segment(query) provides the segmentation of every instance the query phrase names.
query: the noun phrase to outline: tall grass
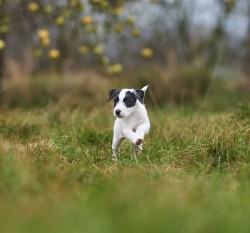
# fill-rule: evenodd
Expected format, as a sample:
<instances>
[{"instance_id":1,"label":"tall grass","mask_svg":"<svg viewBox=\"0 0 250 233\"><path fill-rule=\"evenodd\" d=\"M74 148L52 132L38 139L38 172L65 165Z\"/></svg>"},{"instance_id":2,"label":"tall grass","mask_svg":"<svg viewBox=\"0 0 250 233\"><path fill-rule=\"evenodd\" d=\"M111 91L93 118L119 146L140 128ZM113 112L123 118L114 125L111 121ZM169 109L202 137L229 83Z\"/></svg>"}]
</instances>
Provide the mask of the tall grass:
<instances>
[{"instance_id":1,"label":"tall grass","mask_svg":"<svg viewBox=\"0 0 250 233\"><path fill-rule=\"evenodd\" d=\"M235 109L239 102L248 103L248 85L244 78L233 79L216 75L211 69L201 64L190 64L183 66L170 69L166 69L157 66L149 67L140 67L117 77L105 76L93 71L75 72L66 72L65 74L51 73L38 74L30 77L4 79L0 93L0 105L13 108L18 107L28 108L39 107L45 107L53 103L59 110L81 108L86 110L90 110L103 105L109 89L116 88L141 88L148 84L149 88L147 99L147 104L155 107L176 106L186 106L216 111L223 111L229 109Z\"/></svg>"},{"instance_id":2,"label":"tall grass","mask_svg":"<svg viewBox=\"0 0 250 233\"><path fill-rule=\"evenodd\" d=\"M143 154L139 156L138 163L134 160L131 145L127 142L123 145L118 163L114 163L111 158L111 148L113 117L111 113L112 105L107 105L87 112L81 108L71 109L59 109L53 104L43 107L26 109L20 108L10 109L6 108L0 115L0 231L4 233L41 232L183 232L248 232L250 228L249 220L250 208L249 117L249 108L240 106L237 111L217 113L203 111L194 111L176 108L167 108L159 112L148 106L152 127L151 132L146 138Z\"/></svg>"},{"instance_id":3,"label":"tall grass","mask_svg":"<svg viewBox=\"0 0 250 233\"><path fill-rule=\"evenodd\" d=\"M212 72L203 67L196 66L170 70L154 67L140 69L123 77L103 77L91 71L80 74L70 74L62 77L57 74L42 75L17 81L5 80L0 96L1 107L0 122L0 233L54 232L179 232L191 233L198 232L248 232L250 228L249 220L250 210L250 141L249 126L250 112L247 92L240 82L216 77ZM150 87L146 100L151 126L150 134L146 136L144 151L135 162L130 142L124 142L117 164L111 158L111 150L112 130L114 118L112 114L112 103L104 104L110 88L130 87L139 88L148 83Z\"/></svg>"}]
</instances>

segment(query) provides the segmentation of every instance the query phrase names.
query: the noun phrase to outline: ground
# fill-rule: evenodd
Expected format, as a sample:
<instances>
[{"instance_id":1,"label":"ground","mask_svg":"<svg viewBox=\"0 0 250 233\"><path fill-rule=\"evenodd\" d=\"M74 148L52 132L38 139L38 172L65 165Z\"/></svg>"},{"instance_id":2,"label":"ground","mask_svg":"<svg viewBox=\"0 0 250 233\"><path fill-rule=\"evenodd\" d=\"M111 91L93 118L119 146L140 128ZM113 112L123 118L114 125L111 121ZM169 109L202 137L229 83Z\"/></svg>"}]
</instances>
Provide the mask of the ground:
<instances>
[{"instance_id":1,"label":"ground","mask_svg":"<svg viewBox=\"0 0 250 233\"><path fill-rule=\"evenodd\" d=\"M143 154L135 162L131 146L128 142L122 146L119 162L112 161L111 152L112 129L114 119L110 106L105 106L89 111L79 108L63 110L53 104L42 107L32 108L6 108L1 111L0 124L0 227L1 233L46 232L177 232L233 232L248 232L250 228L249 216L250 212L249 112L243 108L219 112L174 107L161 109L148 106L152 128L150 134L146 136Z\"/></svg>"}]
</instances>

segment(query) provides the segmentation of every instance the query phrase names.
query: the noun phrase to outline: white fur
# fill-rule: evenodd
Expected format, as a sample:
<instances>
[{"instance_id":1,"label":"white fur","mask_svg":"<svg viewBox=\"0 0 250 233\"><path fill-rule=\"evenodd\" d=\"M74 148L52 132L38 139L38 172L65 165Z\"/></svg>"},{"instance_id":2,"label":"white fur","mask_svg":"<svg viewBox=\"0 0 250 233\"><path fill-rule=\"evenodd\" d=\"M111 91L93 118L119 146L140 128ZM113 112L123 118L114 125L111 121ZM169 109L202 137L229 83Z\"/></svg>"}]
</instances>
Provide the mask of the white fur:
<instances>
[{"instance_id":1,"label":"white fur","mask_svg":"<svg viewBox=\"0 0 250 233\"><path fill-rule=\"evenodd\" d=\"M126 92L129 91L133 92L136 90L130 89L122 89L120 93L119 92L119 97L120 101L119 101L114 109L114 114L116 117L115 110L120 110L121 111L120 115L122 116L115 120L114 127L114 132L112 145L113 156L115 160L119 151L120 146L125 138L126 139L130 140L133 144L134 149L138 150L142 150L142 146L145 134L149 133L150 126L149 117L148 119L147 111L144 104L143 104L137 99L134 107L127 108L123 101L122 101L124 97ZM146 86L141 89L142 91L143 89L145 97L145 91L147 90L148 86Z\"/></svg>"}]
</instances>

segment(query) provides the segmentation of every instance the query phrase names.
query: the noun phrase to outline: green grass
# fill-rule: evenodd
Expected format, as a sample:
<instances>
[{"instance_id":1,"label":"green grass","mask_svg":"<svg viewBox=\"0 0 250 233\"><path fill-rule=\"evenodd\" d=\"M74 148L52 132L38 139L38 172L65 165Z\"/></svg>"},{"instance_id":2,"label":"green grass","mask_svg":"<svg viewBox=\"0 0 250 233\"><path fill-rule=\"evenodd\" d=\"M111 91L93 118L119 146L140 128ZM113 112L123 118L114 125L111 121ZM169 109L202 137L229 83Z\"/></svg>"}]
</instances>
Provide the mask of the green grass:
<instances>
[{"instance_id":1,"label":"green grass","mask_svg":"<svg viewBox=\"0 0 250 233\"><path fill-rule=\"evenodd\" d=\"M35 109L6 109L0 114L0 233L53 232L125 232L183 232L187 233L202 232L250 232L250 201L249 108L240 106L237 111L218 113L172 109L158 111L148 109L152 125L150 134L146 138L143 154L138 159L138 163L134 160L131 146L128 142L123 145L118 164L111 160L111 147L113 120L109 104L100 109L87 112L79 109L59 111L54 105Z\"/></svg>"}]
</instances>

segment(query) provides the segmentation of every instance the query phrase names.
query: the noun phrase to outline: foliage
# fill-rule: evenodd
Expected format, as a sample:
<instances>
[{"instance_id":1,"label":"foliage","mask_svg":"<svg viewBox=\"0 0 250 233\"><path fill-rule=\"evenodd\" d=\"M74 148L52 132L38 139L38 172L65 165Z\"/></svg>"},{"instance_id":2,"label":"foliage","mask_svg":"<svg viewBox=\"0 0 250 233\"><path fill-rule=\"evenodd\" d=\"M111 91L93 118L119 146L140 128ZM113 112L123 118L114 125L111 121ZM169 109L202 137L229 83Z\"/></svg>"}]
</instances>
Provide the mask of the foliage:
<instances>
[{"instance_id":1,"label":"foliage","mask_svg":"<svg viewBox=\"0 0 250 233\"><path fill-rule=\"evenodd\" d=\"M50 68L59 68L64 70L66 66L72 68L82 68L83 64L87 67L97 64L102 66L107 73L115 75L120 73L135 64L142 63L149 64L151 60L164 66L168 66L201 60L205 61L212 69L216 66L231 65L235 60L231 57L237 57L238 63L244 65L249 55L247 34L238 42L237 47L229 33L227 26L233 18L237 18L239 12L250 5L245 0L241 2L223 0L213 1L212 5L218 12L213 11L211 16L214 20L214 26L210 29L200 22L194 22L200 17L196 7L195 1L188 3L182 0L171 1L167 0L155 1L145 0L141 1L85 0L56 1L34 0L17 0L13 1L2 0L0 12L0 61L1 67L5 68L4 60L10 57L25 65L30 64L31 53L36 59L32 68L42 70ZM246 23L249 16L243 11Z\"/></svg>"},{"instance_id":2,"label":"foliage","mask_svg":"<svg viewBox=\"0 0 250 233\"><path fill-rule=\"evenodd\" d=\"M132 15L120 16L123 10L130 1L93 0L87 1L76 0L66 1L51 1L49 2L41 0L29 1L19 0L14 2L6 1L0 3L3 10L3 18L5 22L2 27L8 28L4 33L5 35L9 31L9 27L13 27L13 29L22 32L21 42L25 39L28 47L32 44L33 56L38 59L37 64L40 66L46 63L48 59L54 60L55 65L62 67L63 61L73 57L94 61L105 66L110 74L120 73L122 68L116 69L112 67L118 62L110 59L106 53L105 48L105 42L117 34L131 35L131 38L140 36L141 29L137 26L136 17ZM142 49L142 57L149 58L153 54L151 48ZM5 41L0 39L0 50L5 48ZM12 17L15 11L19 18ZM22 15L18 12L22 9ZM122 67L122 63L118 65Z\"/></svg>"}]
</instances>

